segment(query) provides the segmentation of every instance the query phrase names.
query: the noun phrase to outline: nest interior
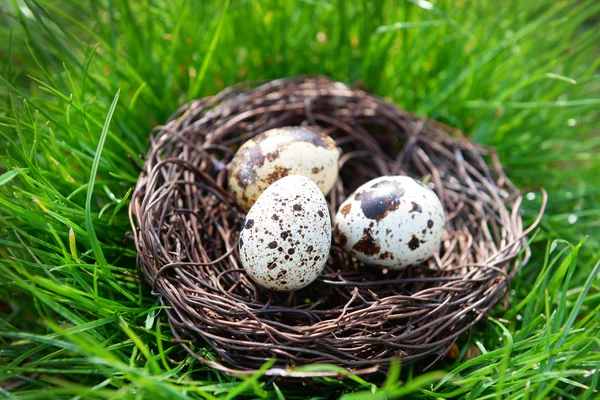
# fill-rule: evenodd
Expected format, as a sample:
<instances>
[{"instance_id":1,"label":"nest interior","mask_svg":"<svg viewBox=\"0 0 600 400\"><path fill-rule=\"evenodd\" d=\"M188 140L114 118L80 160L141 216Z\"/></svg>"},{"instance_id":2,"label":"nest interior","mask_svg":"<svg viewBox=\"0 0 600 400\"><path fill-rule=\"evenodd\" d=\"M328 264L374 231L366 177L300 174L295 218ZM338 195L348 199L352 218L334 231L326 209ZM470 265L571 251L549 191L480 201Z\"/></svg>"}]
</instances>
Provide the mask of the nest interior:
<instances>
[{"instance_id":1,"label":"nest interior","mask_svg":"<svg viewBox=\"0 0 600 400\"><path fill-rule=\"evenodd\" d=\"M529 256L525 238L533 226L525 230L519 212L521 193L505 176L494 150L479 146L445 125L412 115L381 98L322 76L275 80L258 86L246 84L229 88L214 96L197 100L179 109L165 125L157 128L150 139L149 152L132 199L130 213L138 254L138 271L167 308L168 321L176 341L202 362L227 373L253 373L271 359L274 363L265 374L276 376L311 376L331 374L292 368L315 363L335 364L354 374L370 373L399 357L404 365L428 357L433 361L443 357L459 336L487 314L505 295L509 281ZM427 180L444 205L447 223L440 252L422 264L399 272L365 266L350 257L334 239L324 271L315 283L294 293L281 293L264 290L248 278L241 265L236 242L245 216L228 192L226 166L240 145L262 131L283 126L319 126L334 139L342 151L338 181L327 198L332 216L346 197L367 180L386 175L406 175ZM208 344L212 352L202 350Z\"/></svg>"}]
</instances>

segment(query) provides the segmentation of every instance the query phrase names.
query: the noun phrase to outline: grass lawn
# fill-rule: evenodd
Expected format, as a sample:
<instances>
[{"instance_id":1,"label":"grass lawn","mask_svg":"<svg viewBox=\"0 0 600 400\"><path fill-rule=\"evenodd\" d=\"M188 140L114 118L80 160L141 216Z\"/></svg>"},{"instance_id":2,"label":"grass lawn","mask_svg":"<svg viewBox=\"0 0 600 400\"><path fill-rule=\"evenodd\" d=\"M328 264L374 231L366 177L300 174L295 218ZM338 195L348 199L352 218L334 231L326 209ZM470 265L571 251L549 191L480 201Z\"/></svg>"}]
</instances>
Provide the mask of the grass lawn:
<instances>
[{"instance_id":1,"label":"grass lawn","mask_svg":"<svg viewBox=\"0 0 600 400\"><path fill-rule=\"evenodd\" d=\"M221 1L183 0L0 0L0 398L142 398L147 399L265 397L276 399L312 398L381 399L409 395L415 398L590 399L600 396L600 41L600 1L526 1L457 1L243 0ZM477 142L496 146L509 177L520 187L544 186L549 192L549 207L531 245L533 257L512 283L507 308L501 307L460 341L458 359L446 359L423 373L426 363L403 367L394 366L386 377L311 380L302 384L280 381L268 385L257 377L237 379L204 367L170 341L170 332L157 300L136 276L134 243L127 241L129 198L138 174L131 160L141 162L151 130L189 99L212 94L239 81L276 78L308 73L324 74L349 83L360 81L367 89L413 112L461 128ZM541 197L530 193L524 201L523 218L527 224L533 219Z\"/></svg>"}]
</instances>

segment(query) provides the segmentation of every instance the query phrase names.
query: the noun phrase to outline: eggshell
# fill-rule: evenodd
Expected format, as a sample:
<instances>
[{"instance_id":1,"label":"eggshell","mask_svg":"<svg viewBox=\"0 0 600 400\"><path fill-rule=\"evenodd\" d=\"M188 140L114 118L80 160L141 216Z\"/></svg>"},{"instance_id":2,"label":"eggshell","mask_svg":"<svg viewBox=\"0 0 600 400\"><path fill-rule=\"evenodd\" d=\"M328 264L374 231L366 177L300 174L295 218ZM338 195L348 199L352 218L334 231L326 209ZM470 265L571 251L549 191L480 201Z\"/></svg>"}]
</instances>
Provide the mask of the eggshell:
<instances>
[{"instance_id":1,"label":"eggshell","mask_svg":"<svg viewBox=\"0 0 600 400\"><path fill-rule=\"evenodd\" d=\"M277 291L292 291L307 286L316 279L321 272L328 258L331 242L331 220L325 198L315 183L306 177L298 175L293 175L283 178L274 183L265 190L248 213L239 240L239 251L242 264L249 276L257 283L265 288Z\"/></svg>"},{"instance_id":2,"label":"eggshell","mask_svg":"<svg viewBox=\"0 0 600 400\"><path fill-rule=\"evenodd\" d=\"M335 233L338 241L359 260L368 264L388 267L392 269L402 269L408 266L422 263L439 250L445 224L444 209L438 197L429 187L418 181L406 176L385 176L370 181L361 186L342 203L335 217Z\"/></svg>"},{"instance_id":3,"label":"eggshell","mask_svg":"<svg viewBox=\"0 0 600 400\"><path fill-rule=\"evenodd\" d=\"M270 130L262 133L243 144L239 149L228 166L228 185L238 204L244 211L248 211L264 190L276 181L288 175L303 175L316 183L324 195L328 194L337 179L339 152L334 141L329 136L322 132L314 129L302 127L285 127Z\"/></svg>"}]
</instances>

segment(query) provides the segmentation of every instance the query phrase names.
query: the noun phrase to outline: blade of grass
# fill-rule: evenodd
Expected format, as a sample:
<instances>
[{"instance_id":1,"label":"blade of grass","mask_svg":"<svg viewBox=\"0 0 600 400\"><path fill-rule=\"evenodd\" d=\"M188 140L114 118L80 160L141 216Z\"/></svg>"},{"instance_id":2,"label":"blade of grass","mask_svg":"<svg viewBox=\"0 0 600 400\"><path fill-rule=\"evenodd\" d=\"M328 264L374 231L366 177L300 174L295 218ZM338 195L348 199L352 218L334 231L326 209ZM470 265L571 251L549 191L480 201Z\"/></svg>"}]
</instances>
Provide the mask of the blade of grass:
<instances>
[{"instance_id":1,"label":"blade of grass","mask_svg":"<svg viewBox=\"0 0 600 400\"><path fill-rule=\"evenodd\" d=\"M213 34L209 48L203 59L199 72L188 90L187 99L190 101L195 98L198 94L215 51L223 26L226 14L230 4L230 0L226 0L220 17L218 21L217 26Z\"/></svg>"},{"instance_id":2,"label":"blade of grass","mask_svg":"<svg viewBox=\"0 0 600 400\"><path fill-rule=\"evenodd\" d=\"M107 263L93 226L91 206L92 208L92 203L93 189L95 184L98 167L111 120L115 110L119 97L120 91L118 91L115 96L112 102L107 115L103 129L101 133L96 152L92 165L90 173L90 177L88 185L85 206L85 226L94 255L99 265L103 265Z\"/></svg>"}]
</instances>

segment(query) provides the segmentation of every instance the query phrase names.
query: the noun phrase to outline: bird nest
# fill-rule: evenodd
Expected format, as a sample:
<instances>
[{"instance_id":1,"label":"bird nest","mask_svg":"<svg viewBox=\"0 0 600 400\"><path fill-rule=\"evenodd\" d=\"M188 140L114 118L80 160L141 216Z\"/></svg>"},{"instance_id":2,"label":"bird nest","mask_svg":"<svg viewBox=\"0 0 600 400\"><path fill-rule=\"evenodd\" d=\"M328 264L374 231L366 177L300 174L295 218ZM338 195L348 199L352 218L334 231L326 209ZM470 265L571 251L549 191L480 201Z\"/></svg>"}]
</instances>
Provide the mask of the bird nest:
<instances>
[{"instance_id":1,"label":"bird nest","mask_svg":"<svg viewBox=\"0 0 600 400\"><path fill-rule=\"evenodd\" d=\"M427 357L432 363L444 356L463 332L468 331L504 297L510 280L529 257L526 236L539 220L525 230L519 211L522 194L505 176L494 150L474 144L459 132L437 122L414 116L381 98L327 78L302 78L274 80L261 85L243 84L183 106L151 136L148 154L132 199L130 213L138 254L139 273L163 303L175 341L201 362L229 374L252 374L271 359L266 375L306 377L340 374L340 369L301 368L314 363L334 364L353 374L368 374L398 358L405 365ZM238 250L238 238L245 216L228 191L226 166L240 145L261 132L281 126L319 126L334 139L341 151L339 178L327 198L332 216L348 195L366 181L384 175L407 175L427 182L444 204L447 222L440 251L421 265L400 271L371 268L352 258L334 239L327 264L319 278L308 287L292 293L273 292L260 287L250 279L242 267Z\"/></svg>"}]
</instances>

